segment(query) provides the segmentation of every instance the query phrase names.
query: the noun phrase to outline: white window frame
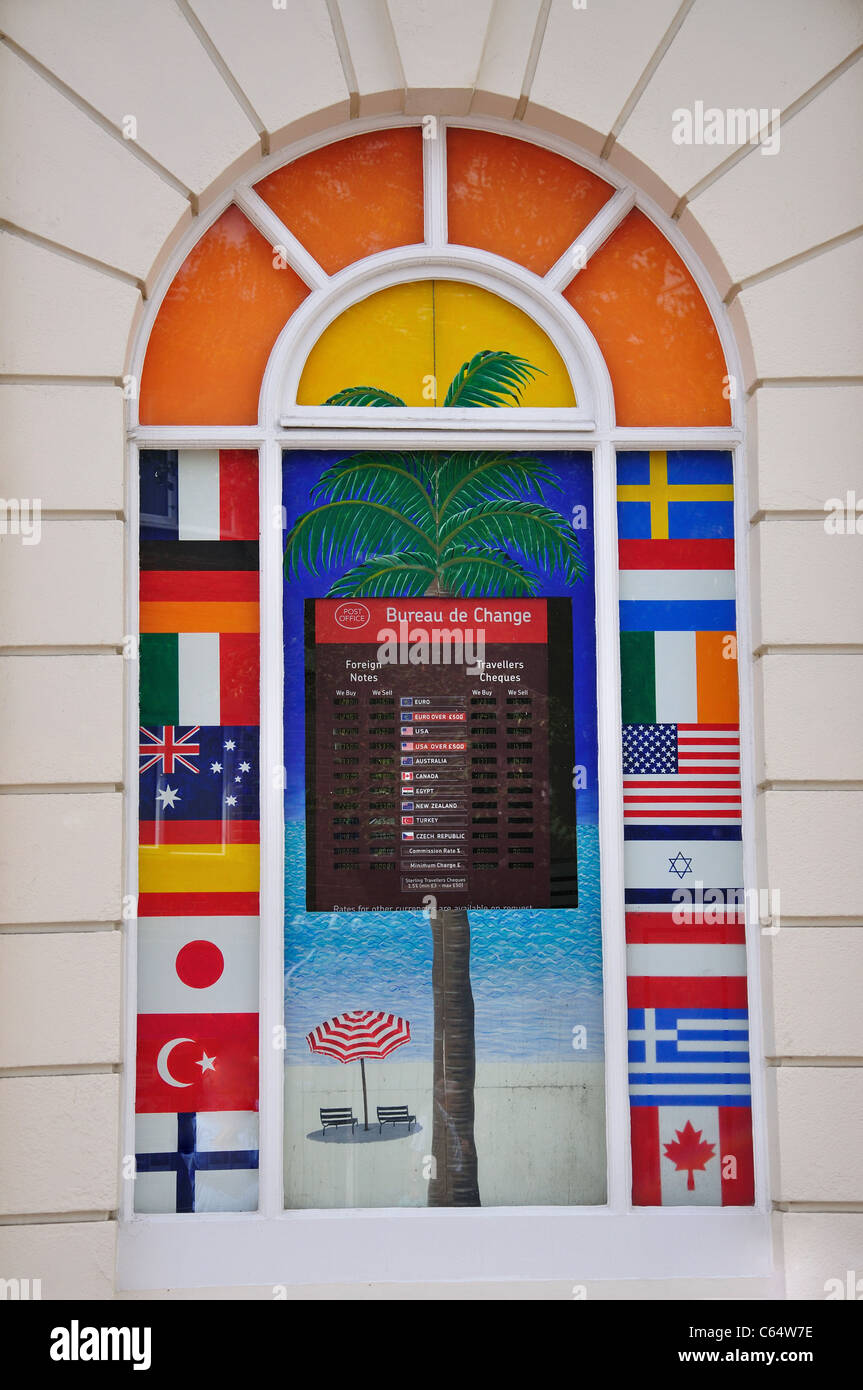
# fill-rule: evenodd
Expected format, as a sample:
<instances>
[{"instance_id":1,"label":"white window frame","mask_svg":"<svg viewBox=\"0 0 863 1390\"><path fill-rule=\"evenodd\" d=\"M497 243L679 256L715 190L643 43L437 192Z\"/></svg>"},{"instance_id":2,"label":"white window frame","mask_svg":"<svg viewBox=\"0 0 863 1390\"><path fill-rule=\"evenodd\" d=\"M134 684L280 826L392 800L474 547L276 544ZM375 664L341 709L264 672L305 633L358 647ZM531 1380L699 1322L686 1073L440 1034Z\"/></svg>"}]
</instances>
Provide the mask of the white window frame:
<instances>
[{"instance_id":1,"label":"white window frame","mask_svg":"<svg viewBox=\"0 0 863 1390\"><path fill-rule=\"evenodd\" d=\"M178 244L142 314L131 362L132 377L139 381L150 331L173 275L205 230L234 201L311 288L275 343L262 383L257 425L238 428L140 426L136 398L128 401L128 632L138 631L138 452L146 448L247 448L259 451L261 523L261 974L260 1207L258 1213L141 1215L133 1211L133 1182L121 1181L118 1287L125 1290L375 1282L640 1279L765 1276L772 1272L759 985L759 924L747 908L747 958L756 1186L754 1207L632 1207L627 1065L626 960L624 933L622 783L615 456L620 449L697 448L729 450L733 458L745 888L755 887L755 794L744 423L739 354L724 308L700 260L654 202L595 157L563 140L502 119L438 118L438 138L424 141L425 242L369 256L329 277L252 188L265 175L315 148L371 130L420 125L419 117L354 120L271 156L221 194ZM283 795L270 771L282 767L282 451L286 448L402 448L408 440L414 447L592 450L594 471L601 867L608 1199L603 1206L442 1209L284 1210L282 1144L284 1055L272 1042L283 1019ZM711 310L732 380L730 427L633 429L616 426L610 377L594 337L560 292L574 276L574 247L543 277L485 251L447 244L445 133L448 125L490 130L551 149L599 175L617 189L576 242L588 260L634 206L656 223L687 265ZM550 336L571 375L578 405L568 410L327 409L296 406L296 388L309 351L327 325L353 303L393 284L429 278L465 280L519 306ZM137 923L125 922L125 1087L122 1152L133 1155ZM137 663L128 661L126 789L127 894L137 893Z\"/></svg>"}]
</instances>

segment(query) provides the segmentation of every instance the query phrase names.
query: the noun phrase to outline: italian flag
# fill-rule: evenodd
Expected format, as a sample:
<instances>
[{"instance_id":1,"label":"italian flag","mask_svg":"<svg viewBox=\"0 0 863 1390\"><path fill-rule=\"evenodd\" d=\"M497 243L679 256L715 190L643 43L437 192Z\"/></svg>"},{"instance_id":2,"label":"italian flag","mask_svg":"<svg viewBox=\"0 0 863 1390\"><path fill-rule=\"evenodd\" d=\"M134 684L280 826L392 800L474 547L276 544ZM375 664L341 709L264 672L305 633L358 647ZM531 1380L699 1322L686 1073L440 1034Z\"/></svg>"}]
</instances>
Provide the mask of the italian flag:
<instances>
[{"instance_id":1,"label":"italian flag","mask_svg":"<svg viewBox=\"0 0 863 1390\"><path fill-rule=\"evenodd\" d=\"M259 640L257 632L196 631L192 632L142 632L140 643L140 722L145 725L259 725Z\"/></svg>"}]
</instances>

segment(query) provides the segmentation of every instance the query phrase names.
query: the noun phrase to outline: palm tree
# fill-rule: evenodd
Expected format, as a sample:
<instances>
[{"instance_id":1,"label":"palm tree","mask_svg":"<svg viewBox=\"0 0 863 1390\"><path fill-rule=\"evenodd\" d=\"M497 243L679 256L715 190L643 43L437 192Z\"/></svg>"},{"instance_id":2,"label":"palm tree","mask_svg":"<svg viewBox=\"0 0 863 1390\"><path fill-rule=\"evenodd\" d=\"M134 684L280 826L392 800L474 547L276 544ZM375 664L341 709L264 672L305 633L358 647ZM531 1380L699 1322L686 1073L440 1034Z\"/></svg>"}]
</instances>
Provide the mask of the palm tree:
<instances>
[{"instance_id":1,"label":"palm tree","mask_svg":"<svg viewBox=\"0 0 863 1390\"><path fill-rule=\"evenodd\" d=\"M289 579L301 564L313 574L352 561L358 562L331 585L327 596L419 597L425 595L531 597L539 590L538 571L559 573L570 586L584 575L578 542L564 516L545 505L542 488L560 486L547 464L537 458L486 451L443 453L363 452L344 458L326 470L311 492L312 508L298 518L286 540L285 573ZM434 1061L433 1168L428 1205L471 1206L480 1205L474 1126L474 1008L470 976L470 929L467 911L433 906L429 916L433 942ZM509 352L484 350L462 365L447 390L443 407L519 405L522 391L540 369ZM405 401L380 388L357 385L334 394L324 404L402 407Z\"/></svg>"}]
</instances>

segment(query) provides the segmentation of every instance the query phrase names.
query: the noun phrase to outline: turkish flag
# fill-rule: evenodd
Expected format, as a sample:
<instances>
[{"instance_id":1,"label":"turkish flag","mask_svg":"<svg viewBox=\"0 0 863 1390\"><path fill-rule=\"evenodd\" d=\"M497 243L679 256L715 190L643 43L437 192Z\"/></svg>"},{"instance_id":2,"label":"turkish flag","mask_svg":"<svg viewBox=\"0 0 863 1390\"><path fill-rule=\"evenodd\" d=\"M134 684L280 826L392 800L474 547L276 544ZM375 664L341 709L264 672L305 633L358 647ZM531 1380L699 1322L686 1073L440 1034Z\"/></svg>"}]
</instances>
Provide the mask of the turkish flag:
<instances>
[{"instance_id":1,"label":"turkish flag","mask_svg":"<svg viewBox=\"0 0 863 1390\"><path fill-rule=\"evenodd\" d=\"M258 1109L258 1065L259 1017L257 1013L138 1014L136 1113L230 1111L249 1111Z\"/></svg>"}]
</instances>

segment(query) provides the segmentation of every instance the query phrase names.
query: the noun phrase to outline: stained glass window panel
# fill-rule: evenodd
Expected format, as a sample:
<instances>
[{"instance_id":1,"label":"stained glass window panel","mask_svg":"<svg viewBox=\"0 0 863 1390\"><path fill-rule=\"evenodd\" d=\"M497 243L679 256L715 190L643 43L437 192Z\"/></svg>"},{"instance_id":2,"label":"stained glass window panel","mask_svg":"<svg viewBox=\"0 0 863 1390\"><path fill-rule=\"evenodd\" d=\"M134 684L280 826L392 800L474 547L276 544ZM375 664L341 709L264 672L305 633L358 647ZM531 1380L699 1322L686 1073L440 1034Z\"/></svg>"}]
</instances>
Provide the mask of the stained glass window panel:
<instances>
[{"instance_id":1,"label":"stained glass window panel","mask_svg":"<svg viewBox=\"0 0 863 1390\"><path fill-rule=\"evenodd\" d=\"M683 261L657 227L637 209L616 229L565 289L564 295L594 333L612 378L617 424L628 426L714 426L731 424L730 389L722 347L706 301Z\"/></svg>"},{"instance_id":2,"label":"stained glass window panel","mask_svg":"<svg viewBox=\"0 0 863 1390\"><path fill-rule=\"evenodd\" d=\"M285 323L308 293L308 288L236 206L230 206L203 235L176 273L157 315L146 351L140 390L140 419L142 424L190 425L253 424L257 421L261 382L272 347Z\"/></svg>"},{"instance_id":3,"label":"stained glass window panel","mask_svg":"<svg viewBox=\"0 0 863 1390\"><path fill-rule=\"evenodd\" d=\"M482 248L514 261L539 275L545 274L576 239L615 190L603 179L552 151L521 140L486 131L452 128L447 131L448 226L450 242Z\"/></svg>"},{"instance_id":4,"label":"stained glass window panel","mask_svg":"<svg viewBox=\"0 0 863 1390\"><path fill-rule=\"evenodd\" d=\"M519 396L519 405L533 407L570 407L576 404L570 379L561 356L542 329L518 307L489 291L461 282L424 280L398 285L368 297L344 312L324 331L306 361L297 394L298 405L322 404L351 382L382 388L398 397L406 406L442 407L449 384L462 365L483 350L503 350L525 359L537 369Z\"/></svg>"},{"instance_id":5,"label":"stained glass window panel","mask_svg":"<svg viewBox=\"0 0 863 1390\"><path fill-rule=\"evenodd\" d=\"M402 245L421 243L424 235L422 134L417 127L372 132L329 144L300 158L267 176L255 188L329 275L363 257Z\"/></svg>"}]
</instances>

